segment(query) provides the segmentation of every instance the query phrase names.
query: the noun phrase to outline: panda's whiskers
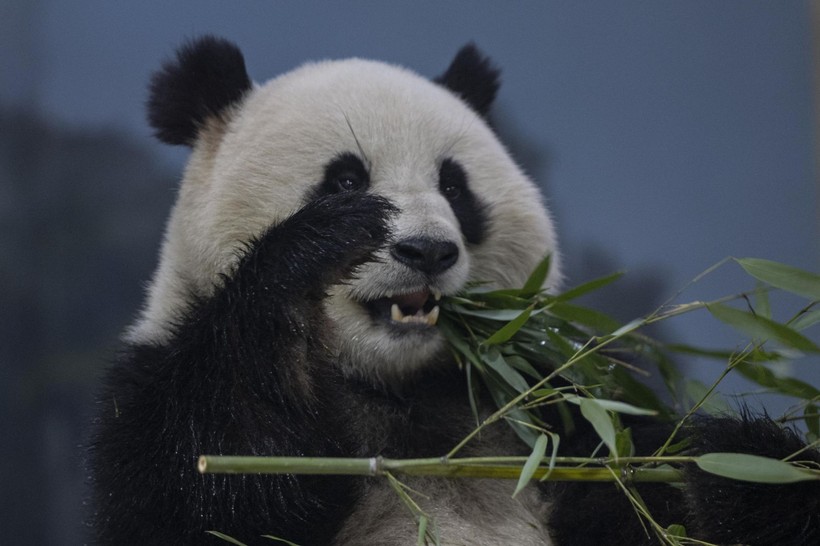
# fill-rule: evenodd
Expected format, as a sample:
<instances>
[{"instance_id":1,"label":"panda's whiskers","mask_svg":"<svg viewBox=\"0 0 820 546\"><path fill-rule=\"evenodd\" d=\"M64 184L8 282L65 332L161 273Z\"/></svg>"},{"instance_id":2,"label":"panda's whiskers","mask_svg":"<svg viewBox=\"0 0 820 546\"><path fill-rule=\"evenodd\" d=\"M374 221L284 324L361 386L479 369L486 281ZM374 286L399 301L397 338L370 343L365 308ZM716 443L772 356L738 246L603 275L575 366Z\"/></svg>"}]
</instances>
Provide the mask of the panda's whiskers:
<instances>
[{"instance_id":1,"label":"panda's whiskers","mask_svg":"<svg viewBox=\"0 0 820 546\"><path fill-rule=\"evenodd\" d=\"M358 149L367 168L368 173L369 175L372 169L372 164L367 155L364 151L362 146L353 128L349 118L345 112L341 112L344 118Z\"/></svg>"}]
</instances>

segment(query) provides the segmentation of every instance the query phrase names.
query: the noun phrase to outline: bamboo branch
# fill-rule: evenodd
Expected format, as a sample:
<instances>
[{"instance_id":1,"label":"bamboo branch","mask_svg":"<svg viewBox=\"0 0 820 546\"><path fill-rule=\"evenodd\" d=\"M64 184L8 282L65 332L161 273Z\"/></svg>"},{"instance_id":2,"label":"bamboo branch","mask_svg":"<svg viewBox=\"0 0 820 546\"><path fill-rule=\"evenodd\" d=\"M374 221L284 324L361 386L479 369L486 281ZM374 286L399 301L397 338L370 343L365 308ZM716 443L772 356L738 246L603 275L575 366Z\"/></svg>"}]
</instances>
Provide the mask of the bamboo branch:
<instances>
[{"instance_id":1,"label":"bamboo branch","mask_svg":"<svg viewBox=\"0 0 820 546\"><path fill-rule=\"evenodd\" d=\"M198 468L201 473L242 473L383 476L388 473L421 476L431 476L459 478L519 479L526 457L499 457L455 459L435 458L417 459L351 458L269 457L204 455L199 458ZM533 475L533 479L553 481L611 482L617 479L634 482L654 482L677 483L682 481L681 470L667 467L662 468L633 466L632 464L693 462L692 457L644 457L620 458L618 466L611 459L559 458L555 462L561 464L604 464L604 467L555 467L550 471L546 465L538 468Z\"/></svg>"}]
</instances>

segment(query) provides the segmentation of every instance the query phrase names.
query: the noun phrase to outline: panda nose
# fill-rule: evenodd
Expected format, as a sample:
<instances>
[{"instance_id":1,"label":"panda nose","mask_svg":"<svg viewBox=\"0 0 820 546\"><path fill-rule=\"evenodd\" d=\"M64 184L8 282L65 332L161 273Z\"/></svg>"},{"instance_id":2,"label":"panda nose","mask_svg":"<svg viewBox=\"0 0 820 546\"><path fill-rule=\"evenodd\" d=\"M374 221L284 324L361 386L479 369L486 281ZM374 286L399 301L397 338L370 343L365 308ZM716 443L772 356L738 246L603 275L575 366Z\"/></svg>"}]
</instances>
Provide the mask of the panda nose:
<instances>
[{"instance_id":1,"label":"panda nose","mask_svg":"<svg viewBox=\"0 0 820 546\"><path fill-rule=\"evenodd\" d=\"M459 252L457 245L450 241L441 241L418 237L404 239L395 243L391 249L391 255L398 261L412 268L429 275L434 275L444 272L455 264L458 258Z\"/></svg>"}]
</instances>

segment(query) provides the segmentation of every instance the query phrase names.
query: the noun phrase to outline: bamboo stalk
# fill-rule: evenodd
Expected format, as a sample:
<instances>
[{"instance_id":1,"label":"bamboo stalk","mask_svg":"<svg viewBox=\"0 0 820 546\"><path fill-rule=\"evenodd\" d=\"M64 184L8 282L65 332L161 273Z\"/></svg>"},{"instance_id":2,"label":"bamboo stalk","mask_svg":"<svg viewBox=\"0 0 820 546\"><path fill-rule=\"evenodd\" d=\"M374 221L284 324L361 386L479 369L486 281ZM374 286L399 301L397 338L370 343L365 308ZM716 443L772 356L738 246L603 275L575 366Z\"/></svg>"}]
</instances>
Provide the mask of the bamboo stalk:
<instances>
[{"instance_id":1,"label":"bamboo stalk","mask_svg":"<svg viewBox=\"0 0 820 546\"><path fill-rule=\"evenodd\" d=\"M236 474L259 473L292 474L309 474L376 475L376 470L373 466L375 459L359 458L328 458L292 457L234 456L224 456L202 455L198 461L198 469L200 473L229 473Z\"/></svg>"},{"instance_id":2,"label":"bamboo stalk","mask_svg":"<svg viewBox=\"0 0 820 546\"><path fill-rule=\"evenodd\" d=\"M204 455L199 458L198 466L200 473L243 473L381 476L387 473L422 476L506 479L519 479L525 457L456 459L432 458L423 459L343 458L275 457L223 456ZM619 461L619 465L600 467L556 467L551 470L546 466L539 467L533 475L533 479L557 481L613 482L617 479L635 482L654 482L677 483L682 481L681 471L673 468L636 467L624 463L665 462L688 462L690 458L683 457L659 458L636 457L634 461L629 459ZM599 463L601 460L566 458L565 463L574 462Z\"/></svg>"}]
</instances>

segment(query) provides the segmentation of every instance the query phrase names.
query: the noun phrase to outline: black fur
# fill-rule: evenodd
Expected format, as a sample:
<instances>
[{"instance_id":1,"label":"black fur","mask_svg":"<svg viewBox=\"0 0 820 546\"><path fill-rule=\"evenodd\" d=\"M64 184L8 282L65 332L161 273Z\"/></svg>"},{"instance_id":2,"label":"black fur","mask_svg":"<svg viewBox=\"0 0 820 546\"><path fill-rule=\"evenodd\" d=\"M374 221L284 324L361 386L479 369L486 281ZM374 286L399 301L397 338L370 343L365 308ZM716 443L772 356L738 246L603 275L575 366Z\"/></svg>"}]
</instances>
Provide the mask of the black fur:
<instances>
[{"instance_id":1,"label":"black fur","mask_svg":"<svg viewBox=\"0 0 820 546\"><path fill-rule=\"evenodd\" d=\"M486 117L500 87L500 70L493 66L492 62L474 44L470 43L461 48L447 70L433 81L444 86L463 99L481 116Z\"/></svg>"},{"instance_id":2,"label":"black fur","mask_svg":"<svg viewBox=\"0 0 820 546\"><path fill-rule=\"evenodd\" d=\"M332 478L197 475L195 464L199 454L349 455L360 452L362 439L349 437L343 432L356 430L355 415L348 414L337 366L330 364L325 342L328 328L320 303L326 287L352 274L356 265L368 260L388 235L387 218L391 208L384 200L364 194L350 193L316 200L252 244L233 275L226 279L213 296L194 303L178 324L169 342L159 345L130 347L108 375L92 456L96 508L95 527L99 544L207 544L206 530L217 530L251 542L261 534L280 534L303 545L328 544L351 504L356 489L350 479Z\"/></svg>"},{"instance_id":3,"label":"black fur","mask_svg":"<svg viewBox=\"0 0 820 546\"><path fill-rule=\"evenodd\" d=\"M467 174L458 162L448 157L442 163L439 170L439 191L447 198L454 213L459 222L461 231L467 242L476 245L483 242L487 229L487 207L470 191Z\"/></svg>"},{"instance_id":4,"label":"black fur","mask_svg":"<svg viewBox=\"0 0 820 546\"><path fill-rule=\"evenodd\" d=\"M545 484L542 488L552 503L548 521L551 534L556 546L599 546L603 545L646 546L660 546L660 542L651 531L647 532L625 494L616 484L608 483L564 483ZM664 526L682 522L686 513L681 489L665 484L640 483L635 486L654 518ZM625 418L625 425L632 427L636 455L649 455L666 440L672 428L665 424L643 419L630 423ZM573 434L563 435L562 450L565 455L589 456L600 442L600 438L583 418L576 416L575 425L579 429ZM554 417L549 420L555 423L558 418Z\"/></svg>"},{"instance_id":5,"label":"black fur","mask_svg":"<svg viewBox=\"0 0 820 546\"><path fill-rule=\"evenodd\" d=\"M721 544L747 544L755 546L811 546L820 544L820 482L811 481L782 485L752 483L721 478L692 467L687 473L686 495L691 512L688 527L691 536L708 539ZM692 430L693 453L724 452L740 452L781 459L791 455L804 447L803 441L794 431L784 428L768 418L754 418L744 415L742 419L726 418L702 418ZM820 467L820 451L814 449L803 451L795 460L813 463L815 468Z\"/></svg>"},{"instance_id":6,"label":"black fur","mask_svg":"<svg viewBox=\"0 0 820 546\"><path fill-rule=\"evenodd\" d=\"M246 71L243 55L235 44L222 39L206 35L179 48L175 61L166 63L152 76L148 106L149 124L155 129L155 134L161 141L175 145L193 145L200 129L208 119L219 115L228 107L239 102L252 87L251 81Z\"/></svg>"}]
</instances>

